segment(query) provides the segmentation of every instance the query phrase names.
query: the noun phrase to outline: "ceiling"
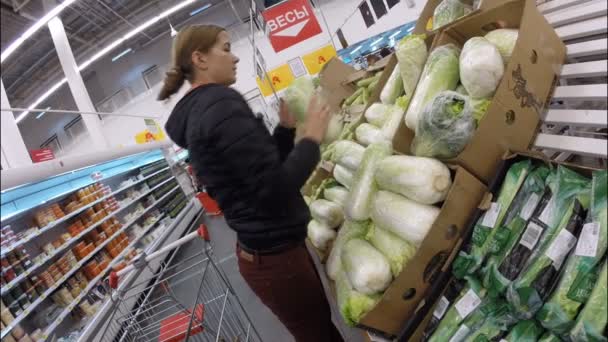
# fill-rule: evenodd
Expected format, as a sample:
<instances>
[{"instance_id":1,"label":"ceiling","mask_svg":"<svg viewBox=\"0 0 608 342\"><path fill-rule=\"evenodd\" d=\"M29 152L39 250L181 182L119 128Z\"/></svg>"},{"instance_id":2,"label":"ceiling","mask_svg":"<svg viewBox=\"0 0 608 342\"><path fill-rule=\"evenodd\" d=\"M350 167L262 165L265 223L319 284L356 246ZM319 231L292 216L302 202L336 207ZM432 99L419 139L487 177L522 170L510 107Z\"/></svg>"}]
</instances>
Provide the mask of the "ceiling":
<instances>
[{"instance_id":1,"label":"ceiling","mask_svg":"<svg viewBox=\"0 0 608 342\"><path fill-rule=\"evenodd\" d=\"M73 52L77 63L81 63L94 53L146 20L179 3L182 0L78 0L63 11L60 16L64 25ZM43 28L22 45L19 49L2 64L2 79L13 107L25 107L34 99L43 93L51 86L64 77L48 29ZM0 0L1 28L1 47L2 51L28 28L46 13L44 4L47 0ZM134 48L142 47L169 33L168 20L162 20L129 40L128 45ZM177 29L191 20L190 12L208 3L214 5L229 5L226 0L199 0L170 16L169 21ZM241 18L246 18L249 0L232 0L235 8ZM52 9L57 2L48 1Z\"/></svg>"}]
</instances>

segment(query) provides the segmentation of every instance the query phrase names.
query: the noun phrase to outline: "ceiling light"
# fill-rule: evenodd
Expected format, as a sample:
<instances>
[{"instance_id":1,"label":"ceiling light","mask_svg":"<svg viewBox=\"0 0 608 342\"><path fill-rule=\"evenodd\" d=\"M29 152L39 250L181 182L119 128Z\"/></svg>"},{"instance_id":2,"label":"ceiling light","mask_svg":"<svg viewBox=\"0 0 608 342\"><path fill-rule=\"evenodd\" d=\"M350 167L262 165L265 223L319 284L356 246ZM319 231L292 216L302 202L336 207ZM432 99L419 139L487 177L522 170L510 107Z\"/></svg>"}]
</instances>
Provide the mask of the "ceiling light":
<instances>
[{"instance_id":1,"label":"ceiling light","mask_svg":"<svg viewBox=\"0 0 608 342\"><path fill-rule=\"evenodd\" d=\"M212 4L207 4L195 10L190 13L190 16L193 16L198 14L202 12L212 6L210 5Z\"/></svg>"},{"instance_id":2,"label":"ceiling light","mask_svg":"<svg viewBox=\"0 0 608 342\"><path fill-rule=\"evenodd\" d=\"M105 55L128 39L134 36L138 33L144 30L160 20L172 14L193 3L198 0L185 0L180 3L168 9L125 34L124 36L119 38L101 50L91 57L86 61L78 66L78 71L83 71L93 63ZM54 85L31 105L27 107L27 111L23 112L17 117L16 122L18 123L24 119L29 114L31 109L35 108L49 97L63 85L68 80L64 78ZM77 0L68 0L61 4L71 3Z\"/></svg>"},{"instance_id":3,"label":"ceiling light","mask_svg":"<svg viewBox=\"0 0 608 342\"><path fill-rule=\"evenodd\" d=\"M112 58L112 62L114 62L118 60L119 59L132 51L132 49L131 48L127 48L127 49L123 51L117 55Z\"/></svg>"},{"instance_id":4,"label":"ceiling light","mask_svg":"<svg viewBox=\"0 0 608 342\"><path fill-rule=\"evenodd\" d=\"M395 37L400 33L401 33L401 30L398 31L389 36L389 39L391 39Z\"/></svg>"},{"instance_id":5,"label":"ceiling light","mask_svg":"<svg viewBox=\"0 0 608 342\"><path fill-rule=\"evenodd\" d=\"M361 49L362 49L363 45L361 45L354 50L350 52L351 55L355 53Z\"/></svg>"},{"instance_id":6,"label":"ceiling light","mask_svg":"<svg viewBox=\"0 0 608 342\"><path fill-rule=\"evenodd\" d=\"M415 26L410 27L407 31L407 33L408 33L412 32L415 28Z\"/></svg>"},{"instance_id":7,"label":"ceiling light","mask_svg":"<svg viewBox=\"0 0 608 342\"><path fill-rule=\"evenodd\" d=\"M67 7L77 0L66 0L54 8L46 14L33 25L26 30L22 35L13 42L1 53L0 58L0 63L2 63L13 53L18 49L21 44L22 44L33 35L53 18L58 15Z\"/></svg>"},{"instance_id":8,"label":"ceiling light","mask_svg":"<svg viewBox=\"0 0 608 342\"><path fill-rule=\"evenodd\" d=\"M46 112L47 111L44 111L40 113L36 116L36 119L40 119ZM51 107L47 107L46 110L52 109L51 108Z\"/></svg>"},{"instance_id":9,"label":"ceiling light","mask_svg":"<svg viewBox=\"0 0 608 342\"><path fill-rule=\"evenodd\" d=\"M374 46L375 45L384 39L384 37L382 37L378 39L370 44L370 46Z\"/></svg>"}]
</instances>

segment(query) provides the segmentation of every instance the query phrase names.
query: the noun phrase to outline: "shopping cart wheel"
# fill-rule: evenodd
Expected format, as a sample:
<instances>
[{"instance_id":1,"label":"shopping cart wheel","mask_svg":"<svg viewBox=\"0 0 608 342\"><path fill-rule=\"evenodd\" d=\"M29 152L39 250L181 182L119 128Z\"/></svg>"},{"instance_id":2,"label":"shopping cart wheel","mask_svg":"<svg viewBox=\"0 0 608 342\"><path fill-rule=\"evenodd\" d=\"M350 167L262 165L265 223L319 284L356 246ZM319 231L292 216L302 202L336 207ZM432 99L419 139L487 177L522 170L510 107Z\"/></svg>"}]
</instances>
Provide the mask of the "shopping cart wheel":
<instances>
[{"instance_id":1,"label":"shopping cart wheel","mask_svg":"<svg viewBox=\"0 0 608 342\"><path fill-rule=\"evenodd\" d=\"M201 224L197 230L198 235L203 239L208 242L210 241L210 237L208 229L205 224Z\"/></svg>"}]
</instances>

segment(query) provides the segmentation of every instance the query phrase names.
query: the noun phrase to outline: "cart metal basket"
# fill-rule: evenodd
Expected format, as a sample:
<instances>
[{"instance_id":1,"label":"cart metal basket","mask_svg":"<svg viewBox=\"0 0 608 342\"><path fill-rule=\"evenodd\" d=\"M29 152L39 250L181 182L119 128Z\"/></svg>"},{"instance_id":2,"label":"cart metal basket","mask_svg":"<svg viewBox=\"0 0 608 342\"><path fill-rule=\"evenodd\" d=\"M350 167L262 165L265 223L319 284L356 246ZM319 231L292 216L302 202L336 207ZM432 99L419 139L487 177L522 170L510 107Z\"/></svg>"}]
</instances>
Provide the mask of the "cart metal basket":
<instances>
[{"instance_id":1,"label":"cart metal basket","mask_svg":"<svg viewBox=\"0 0 608 342\"><path fill-rule=\"evenodd\" d=\"M198 229L153 254L140 256L132 264L121 270L110 275L109 284L113 291L111 300L115 302L115 309L111 316L112 321L106 328L101 341L161 341L165 342L188 341L218 341L230 342L261 341L258 333L252 324L223 271L215 261L209 239L207 228L202 224ZM122 280L130 273L150 266L150 262L162 256L166 257L157 272L147 279L139 280L126 288L119 286Z\"/></svg>"}]
</instances>

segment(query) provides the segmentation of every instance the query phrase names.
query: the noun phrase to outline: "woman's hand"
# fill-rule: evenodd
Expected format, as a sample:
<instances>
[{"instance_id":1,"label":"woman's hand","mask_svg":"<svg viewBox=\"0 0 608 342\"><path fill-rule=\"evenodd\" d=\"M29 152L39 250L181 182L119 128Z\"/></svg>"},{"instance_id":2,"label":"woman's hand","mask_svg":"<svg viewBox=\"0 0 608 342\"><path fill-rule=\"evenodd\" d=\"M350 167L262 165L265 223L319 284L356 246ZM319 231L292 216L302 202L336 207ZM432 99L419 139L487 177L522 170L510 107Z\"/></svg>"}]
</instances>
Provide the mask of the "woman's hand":
<instances>
[{"instance_id":1,"label":"woman's hand","mask_svg":"<svg viewBox=\"0 0 608 342\"><path fill-rule=\"evenodd\" d=\"M285 128L291 129L296 127L296 120L295 118L290 112L287 106L287 105L283 99L280 99L279 119L280 119L279 125Z\"/></svg>"},{"instance_id":2,"label":"woman's hand","mask_svg":"<svg viewBox=\"0 0 608 342\"><path fill-rule=\"evenodd\" d=\"M304 137L312 140L320 144L325 136L331 115L329 106L325 103L317 96L313 96L310 101L308 108L307 118L304 130Z\"/></svg>"}]
</instances>

